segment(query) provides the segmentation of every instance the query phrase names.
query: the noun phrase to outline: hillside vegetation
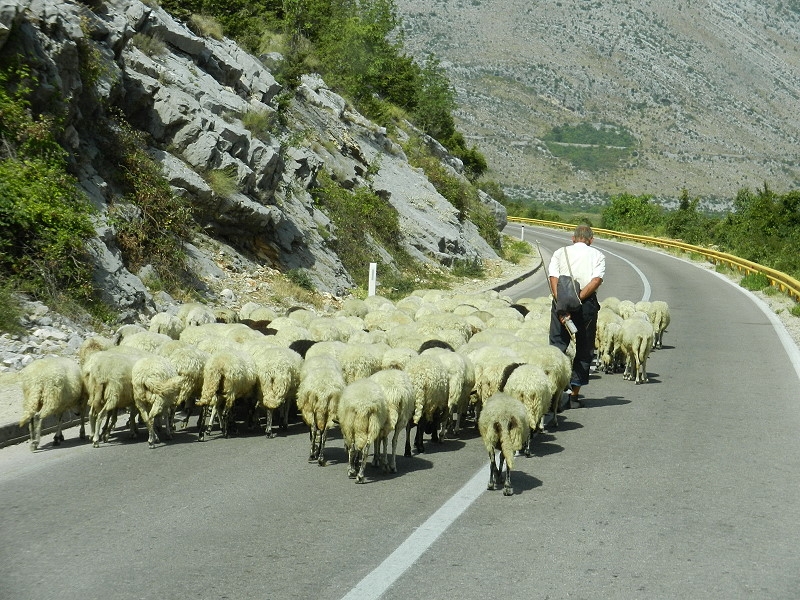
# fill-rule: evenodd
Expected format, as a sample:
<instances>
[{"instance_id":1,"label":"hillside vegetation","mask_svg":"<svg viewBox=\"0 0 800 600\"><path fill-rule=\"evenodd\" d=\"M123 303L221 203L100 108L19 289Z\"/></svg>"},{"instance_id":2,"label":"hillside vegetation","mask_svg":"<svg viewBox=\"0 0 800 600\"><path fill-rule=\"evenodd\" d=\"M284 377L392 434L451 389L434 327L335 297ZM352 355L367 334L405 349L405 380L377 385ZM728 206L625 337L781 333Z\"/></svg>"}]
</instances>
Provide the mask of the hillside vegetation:
<instances>
[{"instance_id":1,"label":"hillside vegetation","mask_svg":"<svg viewBox=\"0 0 800 600\"><path fill-rule=\"evenodd\" d=\"M659 2L655 0L613 0L608 2L504 0L397 0L407 47L417 58L435 52L457 90L457 121L465 136L479 146L490 164L489 175L500 182L512 197L543 202L603 203L614 193L647 194L657 201L675 207L683 189L700 198L703 209L729 210L741 188L756 190L766 183L780 193L800 188L800 167L796 159L800 128L800 2L780 0L736 0ZM629 131L636 143L621 150L587 137L573 140L584 147L557 147L550 141L556 128L570 127L586 132L610 123Z\"/></svg>"}]
</instances>

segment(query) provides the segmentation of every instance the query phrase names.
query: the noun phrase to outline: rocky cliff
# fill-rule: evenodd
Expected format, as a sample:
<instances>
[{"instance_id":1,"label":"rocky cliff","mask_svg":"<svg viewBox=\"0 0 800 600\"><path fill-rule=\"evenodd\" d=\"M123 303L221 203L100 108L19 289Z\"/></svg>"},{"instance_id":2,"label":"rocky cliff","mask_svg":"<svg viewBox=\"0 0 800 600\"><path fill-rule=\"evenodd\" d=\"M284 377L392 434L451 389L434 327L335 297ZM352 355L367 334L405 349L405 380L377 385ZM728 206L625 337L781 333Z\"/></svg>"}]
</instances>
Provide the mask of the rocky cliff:
<instances>
[{"instance_id":1,"label":"rocky cliff","mask_svg":"<svg viewBox=\"0 0 800 600\"><path fill-rule=\"evenodd\" d=\"M22 54L35 70L34 108L59 103L68 125L63 143L70 150L72 168L82 188L98 210L97 237L91 248L96 262L96 280L110 304L119 307L124 320L132 321L159 308L139 273L130 273L123 264L108 215L109 204L124 202L112 171L103 159L100 123L117 108L133 126L147 134L150 155L158 161L174 192L188 199L196 210L200 232L187 248L199 284L220 274L219 257L243 272L255 272L264 266L281 271L303 268L317 289L341 296L354 284L329 242L337 234L328 216L315 205L310 192L322 167L336 175L337 181L347 188L367 185L398 211L403 234L402 245L417 260L445 266L457 258L498 258L469 220L459 220L457 209L439 195L420 170L411 167L401 147L381 128L363 117L316 76L307 76L289 97L273 77L266 61L248 54L230 40L201 37L151 2L114 0L87 3L53 0L4 0L0 2L0 52ZM275 115L279 110L285 126L280 133L252 133L242 122L246 114ZM236 192L217 194L204 176L213 170L233 174ZM158 52L146 52L135 42L138 36L164 43ZM499 228L505 225L505 209L485 196L481 198L492 206ZM382 265L392 259L376 244L374 261Z\"/></svg>"}]
</instances>

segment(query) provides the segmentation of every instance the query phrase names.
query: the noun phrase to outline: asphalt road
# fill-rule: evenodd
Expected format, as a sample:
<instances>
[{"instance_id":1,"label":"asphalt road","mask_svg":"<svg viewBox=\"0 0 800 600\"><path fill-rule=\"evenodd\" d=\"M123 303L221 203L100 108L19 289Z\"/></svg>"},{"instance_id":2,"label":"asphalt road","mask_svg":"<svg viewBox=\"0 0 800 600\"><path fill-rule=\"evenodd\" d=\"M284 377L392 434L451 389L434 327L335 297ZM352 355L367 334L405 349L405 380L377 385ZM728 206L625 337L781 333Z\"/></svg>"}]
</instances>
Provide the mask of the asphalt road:
<instances>
[{"instance_id":1,"label":"asphalt road","mask_svg":"<svg viewBox=\"0 0 800 600\"><path fill-rule=\"evenodd\" d=\"M484 449L474 430L441 445L426 444L426 454L398 460L399 473L388 477L367 469L368 484L359 486L347 477L340 435L333 433L328 467L307 464L307 435L299 424L271 441L255 434L196 443L193 431L179 433L176 440L150 451L144 439L128 442L122 429L98 450L79 442L71 429L63 446L31 453L25 443L0 450L0 600L173 598L232 599L473 599L501 596L509 598L799 598L800 590L800 416L798 390L800 359L784 347L767 314L747 293L706 269L661 253L598 239L595 245L607 254L607 277L599 296L668 301L673 318L661 349L648 360L649 383L637 386L618 375L596 375L584 389L587 408L564 411L559 429L539 437L534 458L516 460L513 497L484 490L489 475ZM546 258L569 234L526 227L525 235L538 238ZM515 297L546 294L544 274L539 273L505 292Z\"/></svg>"}]
</instances>

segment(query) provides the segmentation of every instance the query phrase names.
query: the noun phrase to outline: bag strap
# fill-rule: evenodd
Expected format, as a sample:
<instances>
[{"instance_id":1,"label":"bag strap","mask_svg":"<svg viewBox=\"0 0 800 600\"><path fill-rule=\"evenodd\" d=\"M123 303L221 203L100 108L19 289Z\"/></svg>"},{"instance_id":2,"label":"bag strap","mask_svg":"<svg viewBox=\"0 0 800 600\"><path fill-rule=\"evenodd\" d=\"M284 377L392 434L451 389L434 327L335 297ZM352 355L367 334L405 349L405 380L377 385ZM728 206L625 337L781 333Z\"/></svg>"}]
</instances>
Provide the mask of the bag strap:
<instances>
[{"instance_id":1,"label":"bag strap","mask_svg":"<svg viewBox=\"0 0 800 600\"><path fill-rule=\"evenodd\" d=\"M565 245L564 250L564 255L567 262L568 269L569 271L570 277L574 285L577 283L572 272L571 266L568 255L567 248ZM580 304L582 304L579 295L579 290L576 290L576 295Z\"/></svg>"}]
</instances>

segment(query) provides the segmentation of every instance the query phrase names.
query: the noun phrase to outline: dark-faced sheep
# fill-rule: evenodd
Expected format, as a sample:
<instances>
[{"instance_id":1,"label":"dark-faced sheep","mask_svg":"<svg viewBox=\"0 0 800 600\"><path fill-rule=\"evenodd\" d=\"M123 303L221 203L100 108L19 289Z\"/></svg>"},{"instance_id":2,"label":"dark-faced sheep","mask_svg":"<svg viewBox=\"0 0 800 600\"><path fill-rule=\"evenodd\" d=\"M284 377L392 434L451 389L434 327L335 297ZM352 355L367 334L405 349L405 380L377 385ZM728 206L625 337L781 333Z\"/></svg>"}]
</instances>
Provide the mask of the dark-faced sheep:
<instances>
[{"instance_id":1,"label":"dark-faced sheep","mask_svg":"<svg viewBox=\"0 0 800 600\"><path fill-rule=\"evenodd\" d=\"M504 461L506 466L503 482L503 492L505 496L511 496L514 492L511 481L511 473L515 453L523 448L528 439L530 432L528 417L525 407L522 402L511 396L501 392L495 394L486 400L478 422L479 430L490 459L490 475L487 489L492 490L498 489L500 476L503 472ZM500 450L499 467L496 461L496 450Z\"/></svg>"}]
</instances>

